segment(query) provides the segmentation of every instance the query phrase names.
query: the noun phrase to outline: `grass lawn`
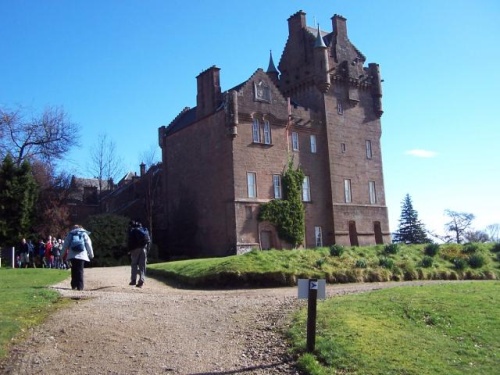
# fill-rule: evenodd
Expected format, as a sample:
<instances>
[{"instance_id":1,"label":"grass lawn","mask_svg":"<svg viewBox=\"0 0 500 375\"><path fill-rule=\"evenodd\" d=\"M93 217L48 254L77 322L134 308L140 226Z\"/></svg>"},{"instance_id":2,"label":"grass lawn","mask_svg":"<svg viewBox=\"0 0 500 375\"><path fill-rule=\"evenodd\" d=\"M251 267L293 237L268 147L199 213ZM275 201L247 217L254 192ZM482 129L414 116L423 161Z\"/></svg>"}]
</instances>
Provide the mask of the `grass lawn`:
<instances>
[{"instance_id":1,"label":"grass lawn","mask_svg":"<svg viewBox=\"0 0 500 375\"><path fill-rule=\"evenodd\" d=\"M6 353L7 347L11 342L13 338L20 337L30 327L40 323L58 306L57 302L60 301L60 295L55 291L50 290L45 287L61 281L69 277L69 271L49 269L32 268L20 269L0 268L0 358L6 357Z\"/></svg>"},{"instance_id":2,"label":"grass lawn","mask_svg":"<svg viewBox=\"0 0 500 375\"><path fill-rule=\"evenodd\" d=\"M286 250L252 251L243 255L237 255L219 258L195 259L148 265L148 272L159 277L166 277L186 286L204 288L255 286L275 287L282 286L295 286L298 278L324 278L329 283L375 282L411 280L463 280L472 279L489 280L500 279L500 244L469 244L465 245L447 244L439 246L431 256L425 245L382 245L362 247L347 247L339 249L324 248L286 251Z\"/></svg>"},{"instance_id":3,"label":"grass lawn","mask_svg":"<svg viewBox=\"0 0 500 375\"><path fill-rule=\"evenodd\" d=\"M288 333L290 342L302 368L309 374L464 374L498 374L500 364L500 281L473 282L465 281L461 283L420 287L399 288L331 299L319 302L315 353L305 353L306 333L306 311L299 312L293 319L293 325ZM325 278L328 283L374 282L412 280L500 280L500 244L447 244L430 251L423 245L318 248L311 250L290 250L252 251L246 254L221 258L197 259L160 263L148 265L148 275L168 279L182 286L205 288L295 286L298 278ZM43 321L60 303L59 294L45 288L70 276L68 271L44 269L0 269L0 358L6 355L7 346L13 338L20 338L27 328Z\"/></svg>"},{"instance_id":4,"label":"grass lawn","mask_svg":"<svg viewBox=\"0 0 500 375\"><path fill-rule=\"evenodd\" d=\"M465 281L459 283L397 288L335 298L318 302L316 333L316 344L314 353L306 353L307 308L295 315L288 335L301 368L305 373L318 375L327 374L365 374L376 375L403 374L407 375L442 374L450 375L457 374L499 374L500 364L500 281L487 281L481 282Z\"/></svg>"}]
</instances>

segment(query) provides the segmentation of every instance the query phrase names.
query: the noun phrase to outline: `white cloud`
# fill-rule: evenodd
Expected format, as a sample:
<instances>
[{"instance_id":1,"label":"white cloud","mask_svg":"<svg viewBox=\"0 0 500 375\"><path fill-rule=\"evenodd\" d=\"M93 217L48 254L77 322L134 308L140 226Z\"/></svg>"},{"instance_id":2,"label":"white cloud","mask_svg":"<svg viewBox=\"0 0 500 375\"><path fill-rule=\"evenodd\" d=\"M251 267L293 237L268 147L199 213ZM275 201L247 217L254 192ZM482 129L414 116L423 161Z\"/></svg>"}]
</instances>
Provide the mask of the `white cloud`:
<instances>
[{"instance_id":1,"label":"white cloud","mask_svg":"<svg viewBox=\"0 0 500 375\"><path fill-rule=\"evenodd\" d=\"M414 149L412 150L406 151L406 153L405 154L417 157L426 158L431 158L436 156L437 154L436 152L432 151L425 150L419 149Z\"/></svg>"}]
</instances>

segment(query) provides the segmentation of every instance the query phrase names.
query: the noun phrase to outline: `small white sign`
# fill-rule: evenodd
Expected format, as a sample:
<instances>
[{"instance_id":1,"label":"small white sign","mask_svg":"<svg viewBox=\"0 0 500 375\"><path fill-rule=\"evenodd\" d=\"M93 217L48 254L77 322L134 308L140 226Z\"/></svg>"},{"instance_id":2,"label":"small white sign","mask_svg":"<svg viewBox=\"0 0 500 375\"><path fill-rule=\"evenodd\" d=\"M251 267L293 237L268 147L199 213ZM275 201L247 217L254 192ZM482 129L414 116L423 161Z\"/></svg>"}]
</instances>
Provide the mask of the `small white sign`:
<instances>
[{"instance_id":1,"label":"small white sign","mask_svg":"<svg viewBox=\"0 0 500 375\"><path fill-rule=\"evenodd\" d=\"M326 299L326 283L325 279L298 279L298 299L308 299L310 290L317 290L317 299Z\"/></svg>"}]
</instances>

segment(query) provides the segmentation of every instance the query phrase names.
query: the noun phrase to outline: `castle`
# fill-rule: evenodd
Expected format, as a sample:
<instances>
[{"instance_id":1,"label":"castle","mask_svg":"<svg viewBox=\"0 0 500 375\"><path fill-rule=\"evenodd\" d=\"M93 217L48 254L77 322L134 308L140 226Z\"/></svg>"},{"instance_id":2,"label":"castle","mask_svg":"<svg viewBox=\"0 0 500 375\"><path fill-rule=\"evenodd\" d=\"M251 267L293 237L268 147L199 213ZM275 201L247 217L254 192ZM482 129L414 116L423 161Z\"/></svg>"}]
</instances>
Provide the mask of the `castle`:
<instances>
[{"instance_id":1,"label":"castle","mask_svg":"<svg viewBox=\"0 0 500 375\"><path fill-rule=\"evenodd\" d=\"M183 109L170 124L159 128L159 143L162 150L163 177L162 188L165 241L171 252L191 256L218 256L244 253L250 249L291 248L278 235L275 225L257 220L261 203L283 198L281 176L290 159L306 174L302 186L302 198L305 209L305 248L336 244L357 246L387 243L391 241L385 197L381 149L382 88L379 67L375 62L365 65L366 57L349 41L345 17L337 15L332 16L332 33L306 26L306 13L299 11L288 19L289 35L277 69L271 54L267 72L259 68L243 83L224 92L220 86L220 68L212 66L197 76L197 107Z\"/></svg>"}]
</instances>

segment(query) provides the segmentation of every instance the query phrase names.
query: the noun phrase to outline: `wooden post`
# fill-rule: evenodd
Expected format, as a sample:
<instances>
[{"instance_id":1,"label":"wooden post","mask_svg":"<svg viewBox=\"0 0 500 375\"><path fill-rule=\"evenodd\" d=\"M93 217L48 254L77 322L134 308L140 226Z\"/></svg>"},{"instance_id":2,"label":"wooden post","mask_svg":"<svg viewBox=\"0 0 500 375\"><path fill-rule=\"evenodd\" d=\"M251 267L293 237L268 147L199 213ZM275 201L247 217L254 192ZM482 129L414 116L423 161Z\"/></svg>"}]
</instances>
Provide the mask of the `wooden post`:
<instances>
[{"instance_id":1,"label":"wooden post","mask_svg":"<svg viewBox=\"0 0 500 375\"><path fill-rule=\"evenodd\" d=\"M312 353L315 349L315 341L316 331L315 333L316 323L317 300L318 284L317 279L309 279L308 302L307 332L307 351Z\"/></svg>"}]
</instances>

